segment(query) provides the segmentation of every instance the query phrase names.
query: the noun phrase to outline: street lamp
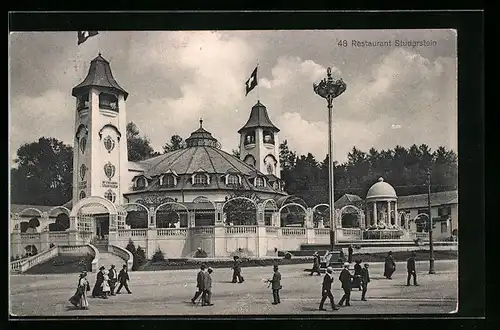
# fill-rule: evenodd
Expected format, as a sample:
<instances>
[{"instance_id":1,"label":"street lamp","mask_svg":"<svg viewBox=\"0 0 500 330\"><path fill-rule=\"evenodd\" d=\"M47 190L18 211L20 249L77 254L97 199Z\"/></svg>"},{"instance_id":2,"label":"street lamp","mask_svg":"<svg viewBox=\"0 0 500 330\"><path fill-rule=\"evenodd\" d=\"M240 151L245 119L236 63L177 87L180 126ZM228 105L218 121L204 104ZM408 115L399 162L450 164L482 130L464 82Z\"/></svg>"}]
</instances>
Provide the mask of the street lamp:
<instances>
[{"instance_id":1,"label":"street lamp","mask_svg":"<svg viewBox=\"0 0 500 330\"><path fill-rule=\"evenodd\" d=\"M333 136L332 131L333 109L333 99L337 97L346 90L346 85L341 78L337 80L332 79L331 70L330 66L327 70L327 79L323 79L317 84L313 84L314 92L318 95L327 100L328 114L328 134L329 156L329 196L330 230L330 242L331 250L333 250L335 245L335 228L336 226L335 221L334 198L334 172L333 149Z\"/></svg>"},{"instance_id":2,"label":"street lamp","mask_svg":"<svg viewBox=\"0 0 500 330\"><path fill-rule=\"evenodd\" d=\"M434 266L434 259L433 238L433 224L431 210L431 202L430 198L431 194L431 174L430 169L427 169L428 196L427 197L428 203L428 207L429 229L429 247L430 251L429 260L429 274L433 274L435 273Z\"/></svg>"}]
</instances>

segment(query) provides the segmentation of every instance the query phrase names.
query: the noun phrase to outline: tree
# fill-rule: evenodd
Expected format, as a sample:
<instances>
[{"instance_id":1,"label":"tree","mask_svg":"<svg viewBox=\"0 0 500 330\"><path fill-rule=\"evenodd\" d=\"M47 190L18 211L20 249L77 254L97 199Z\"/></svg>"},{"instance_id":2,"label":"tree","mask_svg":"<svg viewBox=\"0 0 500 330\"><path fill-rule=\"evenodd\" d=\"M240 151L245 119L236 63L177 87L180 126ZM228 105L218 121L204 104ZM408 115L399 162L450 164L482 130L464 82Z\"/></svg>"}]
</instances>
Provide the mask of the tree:
<instances>
[{"instance_id":1,"label":"tree","mask_svg":"<svg viewBox=\"0 0 500 330\"><path fill-rule=\"evenodd\" d=\"M136 124L132 122L129 122L126 127L126 131L128 151L128 160L133 161L138 161L146 159L151 157L156 154L150 144L150 140L145 136L141 137L138 128Z\"/></svg>"},{"instance_id":2,"label":"tree","mask_svg":"<svg viewBox=\"0 0 500 330\"><path fill-rule=\"evenodd\" d=\"M18 167L11 170L11 199L13 203L23 204L46 205L62 205L72 198L73 153L72 147L61 142L54 138L41 137L37 142L28 143L21 146L17 151L17 158L14 160Z\"/></svg>"},{"instance_id":3,"label":"tree","mask_svg":"<svg viewBox=\"0 0 500 330\"><path fill-rule=\"evenodd\" d=\"M165 153L181 149L184 149L186 146L185 141L183 141L183 138L178 135L172 135L170 141L170 143L166 143L163 147L163 149L164 153Z\"/></svg>"},{"instance_id":4,"label":"tree","mask_svg":"<svg viewBox=\"0 0 500 330\"><path fill-rule=\"evenodd\" d=\"M232 155L237 158L240 158L240 149L238 146L238 149L232 149Z\"/></svg>"}]
</instances>

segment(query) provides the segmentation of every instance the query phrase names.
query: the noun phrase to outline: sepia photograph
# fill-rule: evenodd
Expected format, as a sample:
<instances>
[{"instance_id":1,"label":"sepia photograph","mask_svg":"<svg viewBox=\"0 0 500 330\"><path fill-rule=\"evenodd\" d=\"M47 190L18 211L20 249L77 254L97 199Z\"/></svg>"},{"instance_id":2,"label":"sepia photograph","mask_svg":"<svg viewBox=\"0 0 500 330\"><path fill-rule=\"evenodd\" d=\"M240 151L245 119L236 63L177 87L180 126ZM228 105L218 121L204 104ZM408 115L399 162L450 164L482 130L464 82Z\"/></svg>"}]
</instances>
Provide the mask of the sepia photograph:
<instances>
[{"instance_id":1,"label":"sepia photograph","mask_svg":"<svg viewBox=\"0 0 500 330\"><path fill-rule=\"evenodd\" d=\"M457 30L447 29L344 30L80 31L10 32L9 37L9 258L9 314L16 317L168 316L320 315L333 318L338 315L423 314L449 315L457 312L459 302L458 249L459 234L458 195L458 79Z\"/></svg>"}]
</instances>

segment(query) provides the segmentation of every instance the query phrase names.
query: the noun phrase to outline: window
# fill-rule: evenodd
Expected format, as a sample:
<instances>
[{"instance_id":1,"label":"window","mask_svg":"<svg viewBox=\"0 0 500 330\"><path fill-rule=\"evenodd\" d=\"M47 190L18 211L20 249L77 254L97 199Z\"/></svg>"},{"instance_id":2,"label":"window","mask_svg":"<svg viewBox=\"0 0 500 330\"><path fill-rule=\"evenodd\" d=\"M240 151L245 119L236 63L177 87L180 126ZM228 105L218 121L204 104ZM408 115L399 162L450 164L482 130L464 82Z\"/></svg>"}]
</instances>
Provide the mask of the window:
<instances>
[{"instance_id":1,"label":"window","mask_svg":"<svg viewBox=\"0 0 500 330\"><path fill-rule=\"evenodd\" d=\"M99 94L99 107L103 109L113 110L114 111L118 112L118 101L117 97L111 94L104 93L100 93L102 94Z\"/></svg>"},{"instance_id":2,"label":"window","mask_svg":"<svg viewBox=\"0 0 500 330\"><path fill-rule=\"evenodd\" d=\"M175 179L173 175L170 174L168 175L163 176L162 182L162 186L170 187L174 187L175 185Z\"/></svg>"},{"instance_id":3,"label":"window","mask_svg":"<svg viewBox=\"0 0 500 330\"><path fill-rule=\"evenodd\" d=\"M248 155L244 158L244 162L249 165L253 167L255 167L256 162L254 157L252 155Z\"/></svg>"},{"instance_id":4,"label":"window","mask_svg":"<svg viewBox=\"0 0 500 330\"><path fill-rule=\"evenodd\" d=\"M146 184L146 179L143 177L141 177L137 179L136 184L137 188L145 188Z\"/></svg>"},{"instance_id":5,"label":"window","mask_svg":"<svg viewBox=\"0 0 500 330\"><path fill-rule=\"evenodd\" d=\"M441 217L446 217L451 215L451 207L440 207L438 210L438 216Z\"/></svg>"},{"instance_id":6,"label":"window","mask_svg":"<svg viewBox=\"0 0 500 330\"><path fill-rule=\"evenodd\" d=\"M264 187L264 179L261 177L256 177L255 180L255 186L258 187Z\"/></svg>"},{"instance_id":7,"label":"window","mask_svg":"<svg viewBox=\"0 0 500 330\"><path fill-rule=\"evenodd\" d=\"M207 176L204 174L196 174L194 177L193 184L198 185L206 185L208 183Z\"/></svg>"},{"instance_id":8,"label":"window","mask_svg":"<svg viewBox=\"0 0 500 330\"><path fill-rule=\"evenodd\" d=\"M107 190L104 195L104 199L105 198L112 202L113 204L116 200L116 194L111 190Z\"/></svg>"},{"instance_id":9,"label":"window","mask_svg":"<svg viewBox=\"0 0 500 330\"><path fill-rule=\"evenodd\" d=\"M255 144L255 132L250 132L252 133L247 133L245 136L244 144L246 145L251 144Z\"/></svg>"},{"instance_id":10,"label":"window","mask_svg":"<svg viewBox=\"0 0 500 330\"><path fill-rule=\"evenodd\" d=\"M447 231L447 226L446 222L442 221L444 222L441 222L441 233L446 233Z\"/></svg>"},{"instance_id":11,"label":"window","mask_svg":"<svg viewBox=\"0 0 500 330\"><path fill-rule=\"evenodd\" d=\"M228 175L227 180L227 185L238 185L239 183L239 177L236 175Z\"/></svg>"},{"instance_id":12,"label":"window","mask_svg":"<svg viewBox=\"0 0 500 330\"><path fill-rule=\"evenodd\" d=\"M263 133L263 137L264 143L269 144L274 144L274 137L272 132L268 131L264 131Z\"/></svg>"}]
</instances>

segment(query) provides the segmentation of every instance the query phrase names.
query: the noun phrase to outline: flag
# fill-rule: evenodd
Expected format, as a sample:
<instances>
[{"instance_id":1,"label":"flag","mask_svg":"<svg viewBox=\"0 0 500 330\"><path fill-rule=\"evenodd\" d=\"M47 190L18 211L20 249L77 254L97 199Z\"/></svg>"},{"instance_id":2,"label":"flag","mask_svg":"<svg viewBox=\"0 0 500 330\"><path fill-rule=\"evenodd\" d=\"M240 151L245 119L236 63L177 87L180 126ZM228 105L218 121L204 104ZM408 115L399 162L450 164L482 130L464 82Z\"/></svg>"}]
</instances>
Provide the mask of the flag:
<instances>
[{"instance_id":1,"label":"flag","mask_svg":"<svg viewBox=\"0 0 500 330\"><path fill-rule=\"evenodd\" d=\"M255 88L256 85L257 87L257 71L258 67L256 67L253 71L250 77L246 82L245 84L246 86L246 95Z\"/></svg>"},{"instance_id":2,"label":"flag","mask_svg":"<svg viewBox=\"0 0 500 330\"><path fill-rule=\"evenodd\" d=\"M77 45L79 45L86 41L87 39L96 35L98 35L98 31L78 31L78 40Z\"/></svg>"}]
</instances>

